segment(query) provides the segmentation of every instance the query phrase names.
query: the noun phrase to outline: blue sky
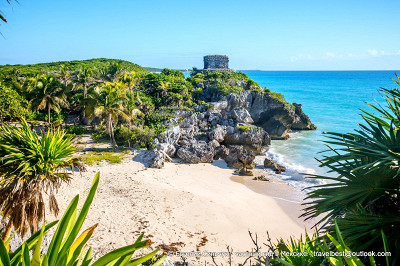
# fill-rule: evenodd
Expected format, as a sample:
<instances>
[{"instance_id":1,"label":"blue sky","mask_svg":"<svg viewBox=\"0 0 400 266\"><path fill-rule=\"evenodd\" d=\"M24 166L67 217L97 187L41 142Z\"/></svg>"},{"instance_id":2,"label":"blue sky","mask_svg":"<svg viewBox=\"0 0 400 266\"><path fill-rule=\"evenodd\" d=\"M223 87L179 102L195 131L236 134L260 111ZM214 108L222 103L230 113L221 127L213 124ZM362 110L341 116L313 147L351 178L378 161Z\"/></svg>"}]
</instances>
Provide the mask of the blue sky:
<instances>
[{"instance_id":1,"label":"blue sky","mask_svg":"<svg viewBox=\"0 0 400 266\"><path fill-rule=\"evenodd\" d=\"M202 67L202 56L208 54L227 54L230 58L230 67L237 69L288 70L400 70L400 0L394 0L290 0L258 0L240 1L208 0L170 1L140 0L54 1L44 0L38 1L22 0L9 6L5 0L0 0L0 10L8 20L7 24L1 23L0 30L4 37L0 39L0 64L20 64L103 57L124 59L144 66L178 68Z\"/></svg>"}]
</instances>

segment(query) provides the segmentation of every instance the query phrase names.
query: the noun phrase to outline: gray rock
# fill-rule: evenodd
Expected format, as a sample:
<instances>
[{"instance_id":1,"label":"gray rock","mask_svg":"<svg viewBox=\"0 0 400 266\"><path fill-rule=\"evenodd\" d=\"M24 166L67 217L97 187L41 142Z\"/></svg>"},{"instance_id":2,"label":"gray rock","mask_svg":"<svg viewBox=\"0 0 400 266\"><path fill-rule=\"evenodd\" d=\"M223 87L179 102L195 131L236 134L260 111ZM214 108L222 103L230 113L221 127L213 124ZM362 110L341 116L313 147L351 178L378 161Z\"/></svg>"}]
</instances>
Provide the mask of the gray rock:
<instances>
[{"instance_id":1,"label":"gray rock","mask_svg":"<svg viewBox=\"0 0 400 266\"><path fill-rule=\"evenodd\" d=\"M268 158L265 158L264 163L264 167L270 169L274 170L276 174L281 174L281 173L286 171L286 168L284 166L280 165L273 160Z\"/></svg>"},{"instance_id":2,"label":"gray rock","mask_svg":"<svg viewBox=\"0 0 400 266\"><path fill-rule=\"evenodd\" d=\"M225 141L224 140L227 133L225 127L223 126L218 126L210 132L208 136L210 140L215 140L219 142Z\"/></svg>"},{"instance_id":3,"label":"gray rock","mask_svg":"<svg viewBox=\"0 0 400 266\"><path fill-rule=\"evenodd\" d=\"M161 143L156 146L157 151L158 150L164 152L169 156L172 157L174 156L176 151L176 147L174 145L167 143Z\"/></svg>"},{"instance_id":4,"label":"gray rock","mask_svg":"<svg viewBox=\"0 0 400 266\"><path fill-rule=\"evenodd\" d=\"M177 157L179 157L183 162L188 163L210 163L212 162L215 155L215 153L216 143L212 141L208 143L204 141L199 141L197 142L193 141L195 142L188 143L187 142L185 146L182 146L178 149L177 153Z\"/></svg>"},{"instance_id":5,"label":"gray rock","mask_svg":"<svg viewBox=\"0 0 400 266\"><path fill-rule=\"evenodd\" d=\"M229 150L226 146L222 145L221 145L215 149L215 155L214 159L216 160L220 159L224 159L228 156L229 152Z\"/></svg>"},{"instance_id":6,"label":"gray rock","mask_svg":"<svg viewBox=\"0 0 400 266\"><path fill-rule=\"evenodd\" d=\"M181 136L181 134L180 127L178 126L168 128L165 132L161 133L163 134L162 143L165 143L173 145L177 143Z\"/></svg>"},{"instance_id":7,"label":"gray rock","mask_svg":"<svg viewBox=\"0 0 400 266\"><path fill-rule=\"evenodd\" d=\"M268 134L265 130L260 127L249 125L239 124L234 127L226 127L226 135L224 141L225 144L232 145L246 145L258 152L262 151L262 147L270 144L270 139ZM250 130L240 130L241 126L250 128Z\"/></svg>"},{"instance_id":8,"label":"gray rock","mask_svg":"<svg viewBox=\"0 0 400 266\"><path fill-rule=\"evenodd\" d=\"M229 146L229 153L226 157L225 160L228 166L232 168L239 169L245 168L246 169L253 169L255 166L254 161L255 157L255 153L252 151L246 149L242 146L236 145L231 145L233 146Z\"/></svg>"},{"instance_id":9,"label":"gray rock","mask_svg":"<svg viewBox=\"0 0 400 266\"><path fill-rule=\"evenodd\" d=\"M161 168L164 166L164 162L167 161L171 161L171 159L164 151L156 149L151 150L147 151L143 158L144 163L148 165L148 167L153 168Z\"/></svg>"},{"instance_id":10,"label":"gray rock","mask_svg":"<svg viewBox=\"0 0 400 266\"><path fill-rule=\"evenodd\" d=\"M302 110L302 106L301 104L293 103L293 106L295 106L295 114L298 115L299 119L294 122L292 126L292 129L305 130L314 130L317 128L313 123L312 125L311 121L307 115L306 116Z\"/></svg>"},{"instance_id":11,"label":"gray rock","mask_svg":"<svg viewBox=\"0 0 400 266\"><path fill-rule=\"evenodd\" d=\"M240 108L236 108L230 111L230 118L240 123L252 124L254 122L250 114L247 110L242 107L238 107Z\"/></svg>"},{"instance_id":12,"label":"gray rock","mask_svg":"<svg viewBox=\"0 0 400 266\"><path fill-rule=\"evenodd\" d=\"M253 124L261 127L268 132L271 137L275 139L283 139L288 137L288 132L292 129L314 129L317 127L312 124L308 116L304 114L300 105L289 105L273 97L269 94L263 94L253 91L246 91L239 94L235 94L233 93L226 96L217 103L213 103L215 110L219 110L224 117L230 117L232 110L243 108L243 109L247 110L253 122ZM238 120L242 118L234 118Z\"/></svg>"}]
</instances>

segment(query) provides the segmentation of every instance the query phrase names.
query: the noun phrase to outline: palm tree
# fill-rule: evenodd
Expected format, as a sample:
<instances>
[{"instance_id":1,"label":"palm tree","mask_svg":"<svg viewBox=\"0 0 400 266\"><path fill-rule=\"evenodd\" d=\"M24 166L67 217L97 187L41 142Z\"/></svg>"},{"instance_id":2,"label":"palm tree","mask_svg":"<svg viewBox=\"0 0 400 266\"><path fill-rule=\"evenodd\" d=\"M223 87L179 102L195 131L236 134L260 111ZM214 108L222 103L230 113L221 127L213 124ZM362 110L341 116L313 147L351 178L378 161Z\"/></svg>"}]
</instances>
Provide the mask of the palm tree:
<instances>
[{"instance_id":1,"label":"palm tree","mask_svg":"<svg viewBox=\"0 0 400 266\"><path fill-rule=\"evenodd\" d=\"M353 133L343 134L327 132L329 140L325 141L331 152L320 159L321 167L328 167L337 177L331 177L316 175L309 177L325 180L326 184L317 186L315 190L308 193L307 199L311 200L306 208L303 216L310 218L318 216L322 217L320 222L326 229L333 231L332 221L336 219L345 239L349 240L349 244L355 251L364 250L377 250L382 249L381 231L387 236L390 250L400 250L400 115L400 89L382 89L383 95L386 102L385 108L379 104L369 104L378 114L373 114L364 110L362 116L365 124L361 124L359 129ZM400 80L397 76L395 82L400 86Z\"/></svg>"},{"instance_id":2,"label":"palm tree","mask_svg":"<svg viewBox=\"0 0 400 266\"><path fill-rule=\"evenodd\" d=\"M61 81L66 87L71 77L71 74L67 66L63 65L60 66L60 71L55 73L56 76L60 78Z\"/></svg>"},{"instance_id":3,"label":"palm tree","mask_svg":"<svg viewBox=\"0 0 400 266\"><path fill-rule=\"evenodd\" d=\"M129 121L129 117L126 113L126 108L123 106L127 99L124 90L124 84L121 82L115 82L113 83L106 83L98 86L90 96L89 102L87 110L89 120L95 118L93 117L98 117L102 120L106 120L106 131L110 138L111 143L113 146L117 146L114 135L114 126L118 123L118 119L121 118Z\"/></svg>"},{"instance_id":4,"label":"palm tree","mask_svg":"<svg viewBox=\"0 0 400 266\"><path fill-rule=\"evenodd\" d=\"M94 72L92 69L85 66L82 66L76 76L76 81L77 83L82 85L84 92L83 96L85 100L87 97L87 90L90 85L93 84L94 80Z\"/></svg>"},{"instance_id":5,"label":"palm tree","mask_svg":"<svg viewBox=\"0 0 400 266\"><path fill-rule=\"evenodd\" d=\"M110 82L115 82L121 74L122 69L120 64L118 63L112 63L114 64L109 64L109 65L104 67L99 71L100 73L100 78L105 81Z\"/></svg>"},{"instance_id":6,"label":"palm tree","mask_svg":"<svg viewBox=\"0 0 400 266\"><path fill-rule=\"evenodd\" d=\"M126 89L132 92L133 94L135 86L139 83L142 78L137 77L135 72L133 71L131 72L126 72L121 75L119 80L125 83Z\"/></svg>"},{"instance_id":7,"label":"palm tree","mask_svg":"<svg viewBox=\"0 0 400 266\"><path fill-rule=\"evenodd\" d=\"M132 124L132 122L135 117L143 117L144 115L137 106L138 100L135 94L134 95L131 91L127 91L126 94L125 107L126 105L126 112L129 118L128 122L129 124L129 128Z\"/></svg>"},{"instance_id":8,"label":"palm tree","mask_svg":"<svg viewBox=\"0 0 400 266\"><path fill-rule=\"evenodd\" d=\"M71 172L66 171L66 167L82 167L79 159L72 157L76 149L73 144L73 137L66 137L65 131L48 131L46 135L42 134L40 137L33 133L26 121L22 120L22 128L17 128L13 126L7 125L0 127L0 159L2 162L0 165L0 211L3 215L3 219L8 218L8 222L2 239L7 239L13 226L23 237L30 228L36 230L39 223L45 219L45 205L43 195L45 191L49 196L49 208L51 212L57 215L59 209L54 193L62 182L68 182L71 177Z\"/></svg>"},{"instance_id":9,"label":"palm tree","mask_svg":"<svg viewBox=\"0 0 400 266\"><path fill-rule=\"evenodd\" d=\"M44 74L30 79L28 82L28 86L27 90L31 97L34 108L35 107L39 110L47 109L48 118L48 122L50 126L51 120L51 110L55 111L56 113L60 113L62 107L66 108L69 106L66 95L66 87L52 75Z\"/></svg>"}]
</instances>

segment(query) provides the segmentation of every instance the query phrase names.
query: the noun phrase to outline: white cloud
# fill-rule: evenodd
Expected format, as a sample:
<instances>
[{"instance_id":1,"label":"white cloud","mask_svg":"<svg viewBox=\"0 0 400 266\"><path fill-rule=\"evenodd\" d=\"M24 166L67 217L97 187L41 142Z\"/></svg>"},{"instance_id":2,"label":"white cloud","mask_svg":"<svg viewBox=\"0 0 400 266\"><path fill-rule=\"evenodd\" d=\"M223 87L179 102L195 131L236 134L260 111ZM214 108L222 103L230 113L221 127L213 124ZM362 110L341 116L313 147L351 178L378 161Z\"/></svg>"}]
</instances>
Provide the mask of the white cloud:
<instances>
[{"instance_id":1,"label":"white cloud","mask_svg":"<svg viewBox=\"0 0 400 266\"><path fill-rule=\"evenodd\" d=\"M290 60L292 61L290 62L295 62L301 60L311 60L314 58L309 54L299 54L296 56L292 56Z\"/></svg>"},{"instance_id":2,"label":"white cloud","mask_svg":"<svg viewBox=\"0 0 400 266\"><path fill-rule=\"evenodd\" d=\"M331 52L327 52L326 55L326 57L330 58L334 58L337 56L335 54Z\"/></svg>"},{"instance_id":3,"label":"white cloud","mask_svg":"<svg viewBox=\"0 0 400 266\"><path fill-rule=\"evenodd\" d=\"M381 53L374 49L370 49L372 50L367 50L368 54L375 57L379 55ZM384 53L383 50L382 52Z\"/></svg>"}]
</instances>

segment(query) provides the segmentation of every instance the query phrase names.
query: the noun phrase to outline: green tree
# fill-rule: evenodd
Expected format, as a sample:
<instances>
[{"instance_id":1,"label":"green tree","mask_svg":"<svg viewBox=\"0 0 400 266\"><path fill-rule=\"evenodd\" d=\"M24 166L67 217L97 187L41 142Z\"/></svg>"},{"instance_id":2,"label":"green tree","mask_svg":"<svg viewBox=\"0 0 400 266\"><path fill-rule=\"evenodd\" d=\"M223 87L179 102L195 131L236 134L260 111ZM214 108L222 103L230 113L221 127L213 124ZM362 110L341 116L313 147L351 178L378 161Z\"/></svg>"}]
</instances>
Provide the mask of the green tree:
<instances>
[{"instance_id":1,"label":"green tree","mask_svg":"<svg viewBox=\"0 0 400 266\"><path fill-rule=\"evenodd\" d=\"M69 106L66 96L66 87L58 80L54 76L45 74L29 79L27 86L27 89L32 101L32 105L39 110L47 109L48 121L49 125L51 122L51 110L55 111L56 113L60 113L62 108L65 108Z\"/></svg>"},{"instance_id":2,"label":"green tree","mask_svg":"<svg viewBox=\"0 0 400 266\"><path fill-rule=\"evenodd\" d=\"M32 131L26 121L21 120L22 128L6 125L0 127L0 159L2 163L0 165L0 211L4 217L9 219L2 239L7 239L13 226L23 237L30 228L36 231L38 224L45 218L45 206L43 192L46 192L49 196L49 208L51 213L58 214L58 205L53 192L59 187L62 182L68 182L71 177L71 172L66 171L66 167L81 167L80 160L72 156L76 149L73 144L73 137L66 137L65 132L59 130L55 131L49 130L46 135L42 134L40 137Z\"/></svg>"},{"instance_id":3,"label":"green tree","mask_svg":"<svg viewBox=\"0 0 400 266\"><path fill-rule=\"evenodd\" d=\"M126 109L124 105L127 99L125 92L124 85L122 82L116 82L112 83L107 83L99 85L90 96L89 102L87 110L89 119L94 119L92 118L97 117L106 122L106 131L110 138L111 143L113 146L117 146L114 135L114 127L117 125L119 117L125 120L129 120L129 117L126 113Z\"/></svg>"},{"instance_id":4,"label":"green tree","mask_svg":"<svg viewBox=\"0 0 400 266\"><path fill-rule=\"evenodd\" d=\"M326 133L329 139L325 142L332 151L321 159L321 167L328 167L337 177L331 177L316 175L309 177L325 180L326 184L321 185L309 193L307 199L311 201L308 205L303 216L309 218L318 216L322 217L321 222L328 230L333 231L331 221L336 220L342 232L343 236L348 242L349 246L356 251L363 250L372 250L377 251L382 250L381 231L386 235L389 245L389 250L400 250L400 121L400 89L381 89L386 103L384 107L379 104L369 104L377 114L364 111L362 116L364 123L353 133L343 134L330 132ZM400 86L400 80L397 76L395 82ZM394 262L398 259L399 254L395 255Z\"/></svg>"},{"instance_id":5,"label":"green tree","mask_svg":"<svg viewBox=\"0 0 400 266\"><path fill-rule=\"evenodd\" d=\"M28 101L20 95L14 90L10 88L5 86L0 83L0 125L2 125L4 119L13 119L20 118L24 117L27 113Z\"/></svg>"},{"instance_id":6,"label":"green tree","mask_svg":"<svg viewBox=\"0 0 400 266\"><path fill-rule=\"evenodd\" d=\"M100 78L108 82L113 82L117 80L121 74L122 70L121 64L119 63L112 63L100 69Z\"/></svg>"}]
</instances>

